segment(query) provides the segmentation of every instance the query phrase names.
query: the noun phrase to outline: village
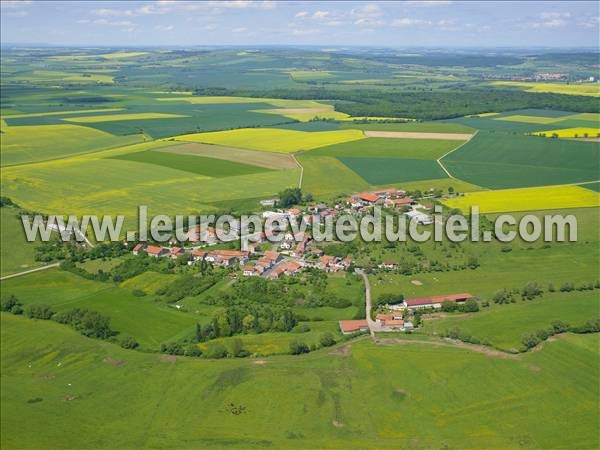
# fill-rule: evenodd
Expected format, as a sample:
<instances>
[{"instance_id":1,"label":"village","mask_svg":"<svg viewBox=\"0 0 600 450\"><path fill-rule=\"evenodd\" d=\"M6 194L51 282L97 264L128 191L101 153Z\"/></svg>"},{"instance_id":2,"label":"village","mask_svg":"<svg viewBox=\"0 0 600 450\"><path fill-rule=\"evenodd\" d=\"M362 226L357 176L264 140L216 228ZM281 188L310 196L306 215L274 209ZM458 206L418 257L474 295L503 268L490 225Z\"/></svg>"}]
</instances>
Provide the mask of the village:
<instances>
[{"instance_id":1,"label":"village","mask_svg":"<svg viewBox=\"0 0 600 450\"><path fill-rule=\"evenodd\" d=\"M269 280L276 280L285 276L296 276L309 267L330 273L355 270L352 258L327 255L316 244L308 232L293 233L287 230L279 242L269 241L265 232L255 235L245 250L211 248L220 244L216 228L196 226L186 232L185 238L189 246L184 247L175 239L169 240L169 246L147 245L139 242L132 250L133 255L145 254L150 257L183 260L188 265L206 264L232 270L232 275L239 274L245 277L262 277ZM262 219L296 219L310 223L314 216L322 219L345 214L360 216L368 213L377 205L390 209L424 226L434 223L434 217L426 212L433 210L433 204L420 202L434 196L423 196L420 201L405 191L393 188L369 192L360 192L334 202L330 205L323 203L308 206L304 212L298 208L276 209L277 199L261 200L261 206L274 208L262 212ZM411 332L416 326L409 320L415 310L436 310L441 308L444 301L462 304L473 296L465 293L406 299L399 304L382 305L378 307L375 319L343 320L339 321L340 330L344 335L369 331L386 332ZM383 260L376 266L380 270L394 270L399 266L396 261ZM445 197L458 194L444 194Z\"/></svg>"}]
</instances>

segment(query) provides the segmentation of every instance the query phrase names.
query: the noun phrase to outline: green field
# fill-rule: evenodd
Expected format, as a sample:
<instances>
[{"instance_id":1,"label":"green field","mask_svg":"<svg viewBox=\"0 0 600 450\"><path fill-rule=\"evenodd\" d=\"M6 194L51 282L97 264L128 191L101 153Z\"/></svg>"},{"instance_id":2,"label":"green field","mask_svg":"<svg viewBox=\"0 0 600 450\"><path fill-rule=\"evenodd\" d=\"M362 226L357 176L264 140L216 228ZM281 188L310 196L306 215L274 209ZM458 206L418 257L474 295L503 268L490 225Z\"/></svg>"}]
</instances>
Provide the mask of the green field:
<instances>
[{"instance_id":1,"label":"green field","mask_svg":"<svg viewBox=\"0 0 600 450\"><path fill-rule=\"evenodd\" d=\"M211 158L200 156L179 154L148 150L149 151L136 152L114 157L118 159L132 161L166 167L215 178L243 175L265 172L266 168L251 165L238 163L221 159Z\"/></svg>"},{"instance_id":2,"label":"green field","mask_svg":"<svg viewBox=\"0 0 600 450\"><path fill-rule=\"evenodd\" d=\"M29 209L51 213L96 214L125 214L128 224L136 220L138 205L145 204L155 213L166 214L182 214L200 211L214 211L218 209L211 204L218 202L252 198L271 197L285 188L297 185L300 169L268 171L258 168L262 172L218 178L212 178L160 165L147 165L137 162L113 158L126 154L168 146L169 142L142 144L117 150L30 165L17 166L3 169L2 186L3 193L20 205ZM58 179L69 179L69 184L64 186L60 196L55 195L55 186ZM233 164L219 159L207 158L212 165L219 166ZM159 153L177 158L184 155ZM139 170L145 166L152 170Z\"/></svg>"},{"instance_id":3,"label":"green field","mask_svg":"<svg viewBox=\"0 0 600 450\"><path fill-rule=\"evenodd\" d=\"M474 184L494 189L563 184L597 180L600 169L600 145L592 142L578 142L567 140L547 140L542 138L490 132L481 132L462 147L443 158L442 162L453 176Z\"/></svg>"},{"instance_id":4,"label":"green field","mask_svg":"<svg viewBox=\"0 0 600 450\"><path fill-rule=\"evenodd\" d=\"M130 144L141 140L141 136L135 136L119 137L100 131L81 126L64 125L28 126L10 126L2 128L2 146L0 154L2 166L27 163L59 158L77 154Z\"/></svg>"},{"instance_id":5,"label":"green field","mask_svg":"<svg viewBox=\"0 0 600 450\"><path fill-rule=\"evenodd\" d=\"M373 185L377 185L443 178L446 174L436 161L421 159L387 158L380 157L376 158L344 157L339 157L340 161Z\"/></svg>"},{"instance_id":6,"label":"green field","mask_svg":"<svg viewBox=\"0 0 600 450\"><path fill-rule=\"evenodd\" d=\"M366 138L362 140L344 143L320 148L310 151L310 156L330 156L340 158L347 157L372 158L376 157L393 158L400 158L434 160L439 158L460 145L460 141L443 140L413 139Z\"/></svg>"},{"instance_id":7,"label":"green field","mask_svg":"<svg viewBox=\"0 0 600 450\"><path fill-rule=\"evenodd\" d=\"M449 133L471 133L475 130L473 128L462 124L439 121L435 121L431 122L418 122L396 123L380 123L376 122L372 123L341 123L342 128L358 129L368 131L386 131L409 132L426 132Z\"/></svg>"},{"instance_id":8,"label":"green field","mask_svg":"<svg viewBox=\"0 0 600 450\"><path fill-rule=\"evenodd\" d=\"M192 331L197 321L194 316L179 311L160 302L156 302L153 297L135 297L130 290L120 288L111 283L104 283L85 280L75 275L55 269L49 270L3 281L2 288L4 295L13 294L25 305L32 304L47 304L57 312L74 308L87 308L98 312L111 318L111 327L123 335L133 336L140 344L141 348L155 351L161 342L172 340Z\"/></svg>"},{"instance_id":9,"label":"green field","mask_svg":"<svg viewBox=\"0 0 600 450\"><path fill-rule=\"evenodd\" d=\"M524 350L521 340L522 336L527 333L534 333L539 330L546 329L555 321L559 320L572 325L581 325L591 318L600 316L600 296L595 292L577 292L575 293L548 293L543 298L530 301L518 299L517 303L493 306L475 314L469 314L449 315L441 319L431 320L426 320L422 332L430 334L435 333L439 334L456 328L496 347L505 351Z\"/></svg>"},{"instance_id":10,"label":"green field","mask_svg":"<svg viewBox=\"0 0 600 450\"><path fill-rule=\"evenodd\" d=\"M109 343L87 339L58 324L15 317L2 313L2 401L12 414L2 414L2 448L167 448L180 447L261 448L269 445L278 448L345 448L468 447L472 448L555 447L595 448L599 445L597 433L598 361L598 337L594 335L570 335L518 359L500 359L461 349L421 345L377 346L367 341L354 343L348 356L328 355L326 350L303 357L277 357L258 364L256 360L206 361L177 358L177 363L161 357L123 350ZM569 433L554 425L555 417L562 417ZM569 392L567 403L556 392ZM37 433L28 432L31 424L37 424ZM73 433L72 429L86 429L86 433ZM537 413L522 415L523 408Z\"/></svg>"}]
</instances>

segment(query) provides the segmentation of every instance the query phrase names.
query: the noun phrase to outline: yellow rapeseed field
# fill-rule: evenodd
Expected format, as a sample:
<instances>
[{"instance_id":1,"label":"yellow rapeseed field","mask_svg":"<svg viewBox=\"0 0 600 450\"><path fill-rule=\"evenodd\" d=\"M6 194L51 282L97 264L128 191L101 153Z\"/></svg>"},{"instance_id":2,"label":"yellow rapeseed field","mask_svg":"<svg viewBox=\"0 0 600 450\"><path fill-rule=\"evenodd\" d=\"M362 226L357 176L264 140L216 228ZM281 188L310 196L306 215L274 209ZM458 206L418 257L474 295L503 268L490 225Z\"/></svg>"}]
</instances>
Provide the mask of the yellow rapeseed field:
<instances>
[{"instance_id":1,"label":"yellow rapeseed field","mask_svg":"<svg viewBox=\"0 0 600 450\"><path fill-rule=\"evenodd\" d=\"M553 135L557 135L560 138L593 138L600 137L600 128L576 127L573 128L561 129L532 133L534 135L548 137L553 137Z\"/></svg>"},{"instance_id":2,"label":"yellow rapeseed field","mask_svg":"<svg viewBox=\"0 0 600 450\"><path fill-rule=\"evenodd\" d=\"M571 84L561 83L524 82L502 81L497 81L492 83L493 85L500 86L512 86L526 88L523 90L530 92L543 92L573 95L579 95L600 97L600 84L596 83Z\"/></svg>"},{"instance_id":3,"label":"yellow rapeseed field","mask_svg":"<svg viewBox=\"0 0 600 450\"><path fill-rule=\"evenodd\" d=\"M481 213L491 213L525 211L589 207L600 207L600 193L578 186L564 185L562 186L553 186L487 191L468 193L460 197L444 200L443 203L450 208L457 208L466 213L470 212L470 206L478 206Z\"/></svg>"},{"instance_id":4,"label":"yellow rapeseed field","mask_svg":"<svg viewBox=\"0 0 600 450\"><path fill-rule=\"evenodd\" d=\"M281 129L259 128L246 128L216 132L198 133L179 136L173 139L181 141L222 145L240 148L285 153L289 153L357 140L367 138L361 130L342 130L311 132Z\"/></svg>"}]
</instances>

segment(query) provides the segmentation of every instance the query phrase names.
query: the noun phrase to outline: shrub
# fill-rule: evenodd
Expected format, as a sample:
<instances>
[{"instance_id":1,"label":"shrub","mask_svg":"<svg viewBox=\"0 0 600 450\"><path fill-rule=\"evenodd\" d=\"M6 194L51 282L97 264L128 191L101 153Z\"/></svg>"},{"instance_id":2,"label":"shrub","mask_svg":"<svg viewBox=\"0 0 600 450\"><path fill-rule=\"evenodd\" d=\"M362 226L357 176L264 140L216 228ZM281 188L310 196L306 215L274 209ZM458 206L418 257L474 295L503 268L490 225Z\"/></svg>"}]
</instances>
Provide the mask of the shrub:
<instances>
[{"instance_id":1,"label":"shrub","mask_svg":"<svg viewBox=\"0 0 600 450\"><path fill-rule=\"evenodd\" d=\"M320 338L320 343L322 347L329 347L335 344L336 340L335 339L331 333L328 332L323 334Z\"/></svg>"},{"instance_id":2,"label":"shrub","mask_svg":"<svg viewBox=\"0 0 600 450\"><path fill-rule=\"evenodd\" d=\"M289 353L293 355L297 355L310 352L310 350L307 344L302 342L296 341L292 341L289 346Z\"/></svg>"},{"instance_id":3,"label":"shrub","mask_svg":"<svg viewBox=\"0 0 600 450\"><path fill-rule=\"evenodd\" d=\"M528 334L523 335L521 341L526 348L530 349L536 346L540 343L540 339L537 335L532 333L528 333Z\"/></svg>"},{"instance_id":4,"label":"shrub","mask_svg":"<svg viewBox=\"0 0 600 450\"><path fill-rule=\"evenodd\" d=\"M461 310L465 312L478 312L479 310L479 306L477 302L474 298L470 298L463 304L465 305L461 305Z\"/></svg>"},{"instance_id":5,"label":"shrub","mask_svg":"<svg viewBox=\"0 0 600 450\"><path fill-rule=\"evenodd\" d=\"M176 342L172 342L170 343L162 343L160 347L161 354L162 353L164 353L172 355L183 355L184 353L184 349L182 345L180 343Z\"/></svg>"},{"instance_id":6,"label":"shrub","mask_svg":"<svg viewBox=\"0 0 600 450\"><path fill-rule=\"evenodd\" d=\"M528 282L521 292L522 297L529 300L541 295L543 292L537 282Z\"/></svg>"},{"instance_id":7,"label":"shrub","mask_svg":"<svg viewBox=\"0 0 600 450\"><path fill-rule=\"evenodd\" d=\"M45 320L51 319L54 313L50 306L41 304L39 305L29 305L25 310L25 315L30 318Z\"/></svg>"},{"instance_id":8,"label":"shrub","mask_svg":"<svg viewBox=\"0 0 600 450\"><path fill-rule=\"evenodd\" d=\"M122 348L129 349L134 349L138 347L139 343L131 336L126 336L121 339L119 343Z\"/></svg>"},{"instance_id":9,"label":"shrub","mask_svg":"<svg viewBox=\"0 0 600 450\"><path fill-rule=\"evenodd\" d=\"M143 290L139 289L134 289L132 292L133 295L137 297L143 297L147 295Z\"/></svg>"},{"instance_id":10,"label":"shrub","mask_svg":"<svg viewBox=\"0 0 600 450\"><path fill-rule=\"evenodd\" d=\"M85 309L75 308L57 314L54 318L57 322L70 325L84 336L101 339L107 339L116 334L110 327L110 318L102 315L95 311Z\"/></svg>"},{"instance_id":11,"label":"shrub","mask_svg":"<svg viewBox=\"0 0 600 450\"><path fill-rule=\"evenodd\" d=\"M197 345L193 344L190 344L185 347L184 351L184 355L190 357L198 357L202 355L202 351Z\"/></svg>"},{"instance_id":12,"label":"shrub","mask_svg":"<svg viewBox=\"0 0 600 450\"><path fill-rule=\"evenodd\" d=\"M220 359L224 358L228 356L227 350L223 344L217 342L215 343L210 343L207 348L204 354L207 358Z\"/></svg>"}]
</instances>

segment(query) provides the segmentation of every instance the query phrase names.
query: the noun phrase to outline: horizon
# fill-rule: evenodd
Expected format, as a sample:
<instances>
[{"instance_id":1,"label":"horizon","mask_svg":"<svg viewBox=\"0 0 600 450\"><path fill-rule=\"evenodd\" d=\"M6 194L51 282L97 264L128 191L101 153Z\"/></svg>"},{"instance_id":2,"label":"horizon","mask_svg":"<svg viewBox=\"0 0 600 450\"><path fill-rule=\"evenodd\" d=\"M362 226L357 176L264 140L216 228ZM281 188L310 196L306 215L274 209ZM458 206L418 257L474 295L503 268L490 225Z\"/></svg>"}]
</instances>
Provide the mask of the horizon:
<instances>
[{"instance_id":1,"label":"horizon","mask_svg":"<svg viewBox=\"0 0 600 450\"><path fill-rule=\"evenodd\" d=\"M456 1L400 2L299 2L253 1L191 2L173 1L117 2L97 1L81 3L58 1L2 1L2 44L69 47L80 46L104 47L125 46L129 48L146 47L253 46L291 46L325 46L403 48L440 48L439 41L446 48L562 48L588 47L596 50L600 27L598 4L594 2L562 2L530 1L515 3L518 13L505 2Z\"/></svg>"}]
</instances>

